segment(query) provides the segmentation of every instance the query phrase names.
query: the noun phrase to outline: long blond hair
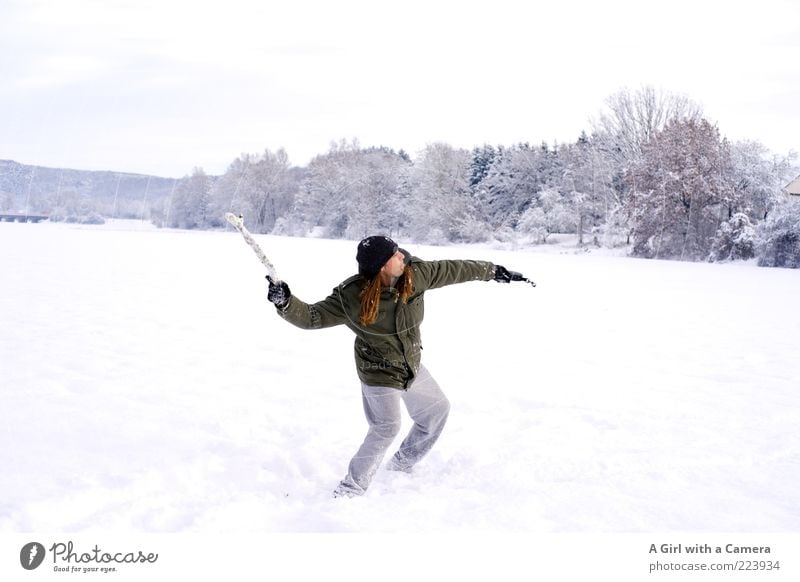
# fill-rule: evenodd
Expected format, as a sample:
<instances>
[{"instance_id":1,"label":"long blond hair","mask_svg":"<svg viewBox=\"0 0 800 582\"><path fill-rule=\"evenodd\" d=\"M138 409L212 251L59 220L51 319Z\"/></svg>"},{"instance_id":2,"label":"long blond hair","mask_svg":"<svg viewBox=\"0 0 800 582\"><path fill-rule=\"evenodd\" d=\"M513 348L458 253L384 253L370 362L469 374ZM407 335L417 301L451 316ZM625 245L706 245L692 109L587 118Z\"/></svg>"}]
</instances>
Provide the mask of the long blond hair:
<instances>
[{"instance_id":1,"label":"long blond hair","mask_svg":"<svg viewBox=\"0 0 800 582\"><path fill-rule=\"evenodd\" d=\"M378 314L381 294L383 287L381 280L380 273L378 273L370 280L366 281L360 293L361 304L360 315L360 320L361 324L367 326L372 324L376 321ZM398 292L399 299L405 304L413 292L413 270L407 264L399 281Z\"/></svg>"}]
</instances>

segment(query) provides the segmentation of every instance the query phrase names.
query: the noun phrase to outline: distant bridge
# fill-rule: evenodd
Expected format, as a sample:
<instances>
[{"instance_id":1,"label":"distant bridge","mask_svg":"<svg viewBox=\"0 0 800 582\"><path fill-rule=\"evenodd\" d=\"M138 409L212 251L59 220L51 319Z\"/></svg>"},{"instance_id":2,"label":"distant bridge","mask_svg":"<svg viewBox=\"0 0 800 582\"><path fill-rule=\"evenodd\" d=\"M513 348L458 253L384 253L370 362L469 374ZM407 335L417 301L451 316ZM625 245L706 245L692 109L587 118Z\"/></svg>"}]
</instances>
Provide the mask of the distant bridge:
<instances>
[{"instance_id":1,"label":"distant bridge","mask_svg":"<svg viewBox=\"0 0 800 582\"><path fill-rule=\"evenodd\" d=\"M21 222L23 223L28 222L37 223L43 220L47 220L49 217L44 215L24 214L6 214L0 213L0 222Z\"/></svg>"}]
</instances>

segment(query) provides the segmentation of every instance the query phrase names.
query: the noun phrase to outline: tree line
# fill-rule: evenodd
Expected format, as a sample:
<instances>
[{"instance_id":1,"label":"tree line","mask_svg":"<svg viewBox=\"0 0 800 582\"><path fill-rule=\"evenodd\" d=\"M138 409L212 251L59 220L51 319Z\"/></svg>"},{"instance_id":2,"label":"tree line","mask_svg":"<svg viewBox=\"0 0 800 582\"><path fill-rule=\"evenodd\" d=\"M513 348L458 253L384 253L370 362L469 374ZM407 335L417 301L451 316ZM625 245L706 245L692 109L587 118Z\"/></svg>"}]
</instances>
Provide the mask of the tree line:
<instances>
[{"instance_id":1,"label":"tree line","mask_svg":"<svg viewBox=\"0 0 800 582\"><path fill-rule=\"evenodd\" d=\"M157 225L181 228L216 228L224 226L224 212L243 213L252 232L357 239L376 232L420 243L506 241L518 244L541 244L557 233L575 234L579 245L628 246L635 257L693 260L727 260L759 257L761 264L800 266L800 205L791 204L782 189L798 172L796 154L776 155L757 141L729 142L704 115L701 107L686 97L645 87L635 90L622 90L608 98L603 111L573 143L547 144L484 145L467 150L440 143L431 143L414 156L385 147L363 147L356 141L339 141L304 167L292 166L284 149L239 156L222 176L210 177L200 167L177 184L170 196L151 209L151 218Z\"/></svg>"}]
</instances>

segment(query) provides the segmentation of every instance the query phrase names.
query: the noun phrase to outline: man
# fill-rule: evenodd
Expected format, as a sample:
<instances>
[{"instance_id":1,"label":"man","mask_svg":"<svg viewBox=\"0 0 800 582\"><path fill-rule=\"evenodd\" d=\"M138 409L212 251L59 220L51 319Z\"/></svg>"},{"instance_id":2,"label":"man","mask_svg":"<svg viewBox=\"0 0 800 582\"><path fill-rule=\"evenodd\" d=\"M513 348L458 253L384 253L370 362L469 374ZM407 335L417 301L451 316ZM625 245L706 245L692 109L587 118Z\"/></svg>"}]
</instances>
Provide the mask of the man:
<instances>
[{"instance_id":1,"label":"man","mask_svg":"<svg viewBox=\"0 0 800 582\"><path fill-rule=\"evenodd\" d=\"M424 315L424 292L455 283L493 280L507 283L522 276L490 262L455 260L426 261L413 257L387 236L370 236L359 243L356 257L360 271L338 285L326 299L310 305L292 295L287 283L270 281L268 296L284 319L303 329L318 329L344 324L355 333L355 359L362 390L362 399L369 430L361 446L351 460L347 474L333 493L335 497L363 495L388 449L401 428L401 400L415 424L387 465L387 469L409 472L415 464L425 456L440 436L448 416L450 405L437 383L421 363L420 325Z\"/></svg>"}]
</instances>

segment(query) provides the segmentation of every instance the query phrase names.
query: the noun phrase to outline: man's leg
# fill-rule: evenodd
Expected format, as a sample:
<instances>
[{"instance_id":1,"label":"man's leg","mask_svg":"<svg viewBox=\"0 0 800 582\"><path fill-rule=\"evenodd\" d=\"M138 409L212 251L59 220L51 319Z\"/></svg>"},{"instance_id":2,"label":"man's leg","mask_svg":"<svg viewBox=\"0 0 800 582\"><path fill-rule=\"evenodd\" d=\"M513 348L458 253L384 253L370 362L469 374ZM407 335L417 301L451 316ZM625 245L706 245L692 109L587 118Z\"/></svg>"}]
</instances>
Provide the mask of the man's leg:
<instances>
[{"instance_id":1,"label":"man's leg","mask_svg":"<svg viewBox=\"0 0 800 582\"><path fill-rule=\"evenodd\" d=\"M387 468L391 470L410 472L412 467L426 455L438 439L446 423L450 408L450 403L436 382L425 367L421 366L417 377L407 391L400 393L414 424L399 449L389 462Z\"/></svg>"},{"instance_id":2,"label":"man's leg","mask_svg":"<svg viewBox=\"0 0 800 582\"><path fill-rule=\"evenodd\" d=\"M388 449L399 432L401 425L401 413L400 402L403 392L395 388L372 386L362 384L362 401L369 428L363 443L349 464L348 474L342 481L334 493L337 496L347 496L362 495L366 490Z\"/></svg>"}]
</instances>

